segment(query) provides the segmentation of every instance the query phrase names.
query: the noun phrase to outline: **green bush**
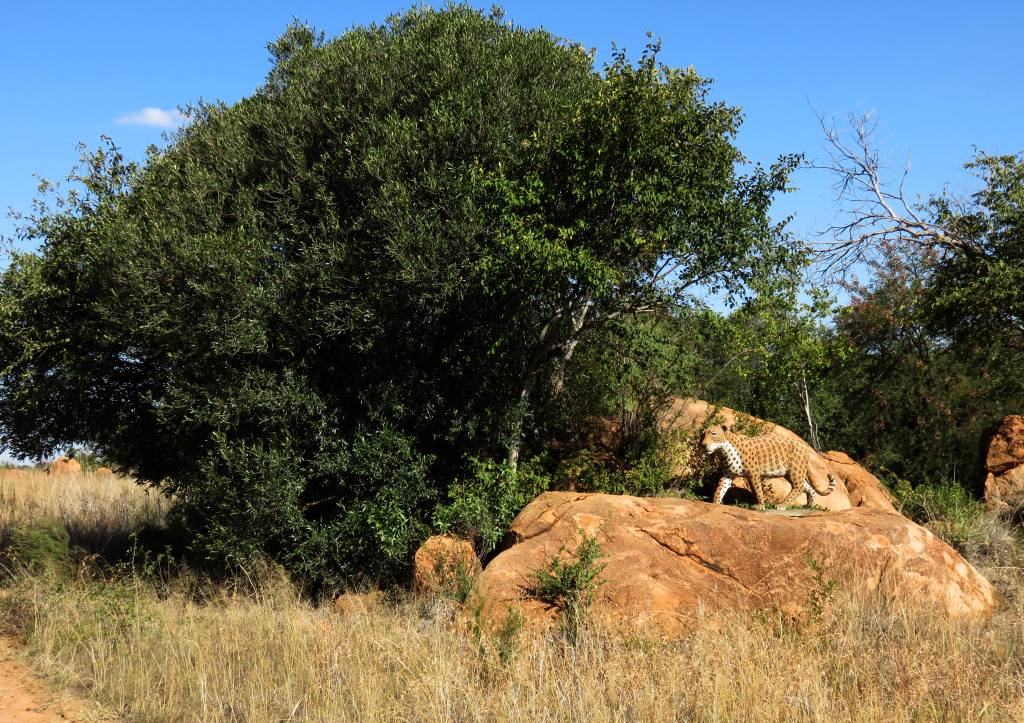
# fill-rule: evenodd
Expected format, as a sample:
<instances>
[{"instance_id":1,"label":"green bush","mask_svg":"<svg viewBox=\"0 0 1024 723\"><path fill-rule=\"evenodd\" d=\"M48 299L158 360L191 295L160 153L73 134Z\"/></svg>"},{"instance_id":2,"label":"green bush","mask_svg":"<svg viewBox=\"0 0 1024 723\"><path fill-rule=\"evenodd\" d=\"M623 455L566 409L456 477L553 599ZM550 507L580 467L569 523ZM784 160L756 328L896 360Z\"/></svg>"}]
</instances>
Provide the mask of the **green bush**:
<instances>
[{"instance_id":1,"label":"green bush","mask_svg":"<svg viewBox=\"0 0 1024 723\"><path fill-rule=\"evenodd\" d=\"M595 594L601 583L597 580L606 565L596 563L603 555L603 550L596 536L590 537L582 530L578 530L579 542L575 550L570 553L564 545L550 557L542 568L533 571L524 590L526 594L558 610L561 618L561 628L569 642L576 642L585 623Z\"/></svg>"},{"instance_id":2,"label":"green bush","mask_svg":"<svg viewBox=\"0 0 1024 723\"><path fill-rule=\"evenodd\" d=\"M178 509L189 518L184 526L193 530L192 549L216 564L247 563L265 556L284 564L299 579L324 585L368 578L381 583L396 582L406 575L413 553L430 532L430 515L436 499L427 475L432 458L416 452L408 438L386 424L375 430L358 430L352 443L335 442L317 454L302 455L288 443L233 444L223 439L219 455L210 458L189 487L189 496Z\"/></svg>"},{"instance_id":3,"label":"green bush","mask_svg":"<svg viewBox=\"0 0 1024 723\"><path fill-rule=\"evenodd\" d=\"M983 535L984 522L986 515L984 505L973 498L967 489L956 483L923 484L913 487L903 479L891 486L900 504L900 510L906 517L926 526L947 543L962 553L967 553L973 550Z\"/></svg>"},{"instance_id":4,"label":"green bush","mask_svg":"<svg viewBox=\"0 0 1024 723\"><path fill-rule=\"evenodd\" d=\"M438 507L434 514L434 524L439 531L451 531L475 540L482 555L493 550L504 535L515 516L538 495L549 488L550 480L543 470L542 460L535 458L520 464L514 472L507 464L470 458L470 476L455 482L449 488L449 502Z\"/></svg>"},{"instance_id":5,"label":"green bush","mask_svg":"<svg viewBox=\"0 0 1024 723\"><path fill-rule=\"evenodd\" d=\"M34 572L65 574L73 568L72 551L70 545L70 535L61 523L54 519L43 518L28 524L16 526L10 530L8 541L2 552L15 569L24 569Z\"/></svg>"}]
</instances>

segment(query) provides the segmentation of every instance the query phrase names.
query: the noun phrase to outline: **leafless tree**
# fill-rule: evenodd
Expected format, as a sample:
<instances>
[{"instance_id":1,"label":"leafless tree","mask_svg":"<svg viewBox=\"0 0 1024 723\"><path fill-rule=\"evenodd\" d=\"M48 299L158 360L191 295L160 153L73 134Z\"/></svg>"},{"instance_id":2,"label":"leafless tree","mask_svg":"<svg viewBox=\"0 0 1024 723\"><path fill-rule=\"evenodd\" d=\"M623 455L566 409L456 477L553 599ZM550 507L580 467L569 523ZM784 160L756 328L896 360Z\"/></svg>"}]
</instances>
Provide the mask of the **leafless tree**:
<instances>
[{"instance_id":1,"label":"leafless tree","mask_svg":"<svg viewBox=\"0 0 1024 723\"><path fill-rule=\"evenodd\" d=\"M949 228L937 222L928 204L911 202L906 196L905 184L910 168L909 159L904 165L898 183L889 183L882 177L885 169L876 144L877 119L873 113L848 116L849 130L841 131L833 121L818 116L824 134L826 159L811 166L834 173L840 220L822 232L816 251L824 274L844 274L854 265L872 261L885 248L913 246L941 255L953 253L984 255L986 250L976 241L959 235ZM967 204L945 196L943 202L966 209Z\"/></svg>"}]
</instances>

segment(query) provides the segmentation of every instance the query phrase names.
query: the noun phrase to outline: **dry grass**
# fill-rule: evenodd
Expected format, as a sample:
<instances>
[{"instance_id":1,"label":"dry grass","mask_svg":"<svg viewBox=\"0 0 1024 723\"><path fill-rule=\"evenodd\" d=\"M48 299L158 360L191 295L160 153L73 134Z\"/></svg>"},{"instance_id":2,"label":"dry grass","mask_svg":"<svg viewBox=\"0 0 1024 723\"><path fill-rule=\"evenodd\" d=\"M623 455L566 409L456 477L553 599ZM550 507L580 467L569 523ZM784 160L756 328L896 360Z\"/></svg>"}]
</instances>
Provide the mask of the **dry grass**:
<instances>
[{"instance_id":1,"label":"dry grass","mask_svg":"<svg viewBox=\"0 0 1024 723\"><path fill-rule=\"evenodd\" d=\"M30 470L16 476L0 475L0 542L6 541L12 528L46 519L58 521L69 533L72 544L92 553L103 554L117 553L127 543L128 535L146 525L159 525L164 521L168 505L164 497L127 479L113 475L95 475L87 473L50 475L42 471Z\"/></svg>"},{"instance_id":2,"label":"dry grass","mask_svg":"<svg viewBox=\"0 0 1024 723\"><path fill-rule=\"evenodd\" d=\"M451 601L407 598L372 603L366 612L343 616L330 605L317 607L299 598L284 576L271 572L255 576L243 592L203 586L183 575L168 588L137 576L117 581L26 576L13 581L3 603L5 617L20 622L31 664L60 683L86 692L119 718L148 721L541 720L617 721L706 720L797 721L1024 720L1024 609L1017 598L992 620L982 624L955 623L915 611L854 602L839 595L803 630L770 615L754 619L724 618L720 624L673 643L609 636L591 629L576 646L540 636L521 634L501 653L497 641L477 638L456 621L458 608Z\"/></svg>"}]
</instances>

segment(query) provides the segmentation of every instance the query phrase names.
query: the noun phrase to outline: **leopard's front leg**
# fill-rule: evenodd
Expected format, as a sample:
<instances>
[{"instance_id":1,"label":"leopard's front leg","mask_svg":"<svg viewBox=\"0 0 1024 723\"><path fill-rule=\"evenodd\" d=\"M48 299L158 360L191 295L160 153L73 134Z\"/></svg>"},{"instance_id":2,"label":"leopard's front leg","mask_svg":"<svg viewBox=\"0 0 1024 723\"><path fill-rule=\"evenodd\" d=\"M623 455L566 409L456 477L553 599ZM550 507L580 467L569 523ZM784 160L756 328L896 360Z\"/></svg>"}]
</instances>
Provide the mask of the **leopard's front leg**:
<instances>
[{"instance_id":1,"label":"leopard's front leg","mask_svg":"<svg viewBox=\"0 0 1024 723\"><path fill-rule=\"evenodd\" d=\"M713 498L714 504L722 504L726 493L732 487L733 481L731 477L723 476L720 480L714 494Z\"/></svg>"}]
</instances>

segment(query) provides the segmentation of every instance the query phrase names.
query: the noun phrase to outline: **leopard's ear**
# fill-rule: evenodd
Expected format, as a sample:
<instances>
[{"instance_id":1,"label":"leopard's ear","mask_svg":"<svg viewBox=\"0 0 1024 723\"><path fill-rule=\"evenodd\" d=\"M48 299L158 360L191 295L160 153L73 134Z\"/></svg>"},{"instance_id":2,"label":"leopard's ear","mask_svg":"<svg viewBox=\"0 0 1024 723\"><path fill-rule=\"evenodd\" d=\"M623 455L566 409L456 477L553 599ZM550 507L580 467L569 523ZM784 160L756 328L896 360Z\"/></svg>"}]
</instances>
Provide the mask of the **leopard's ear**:
<instances>
[{"instance_id":1,"label":"leopard's ear","mask_svg":"<svg viewBox=\"0 0 1024 723\"><path fill-rule=\"evenodd\" d=\"M733 426L733 422L724 422L720 425L724 431L731 432Z\"/></svg>"}]
</instances>

